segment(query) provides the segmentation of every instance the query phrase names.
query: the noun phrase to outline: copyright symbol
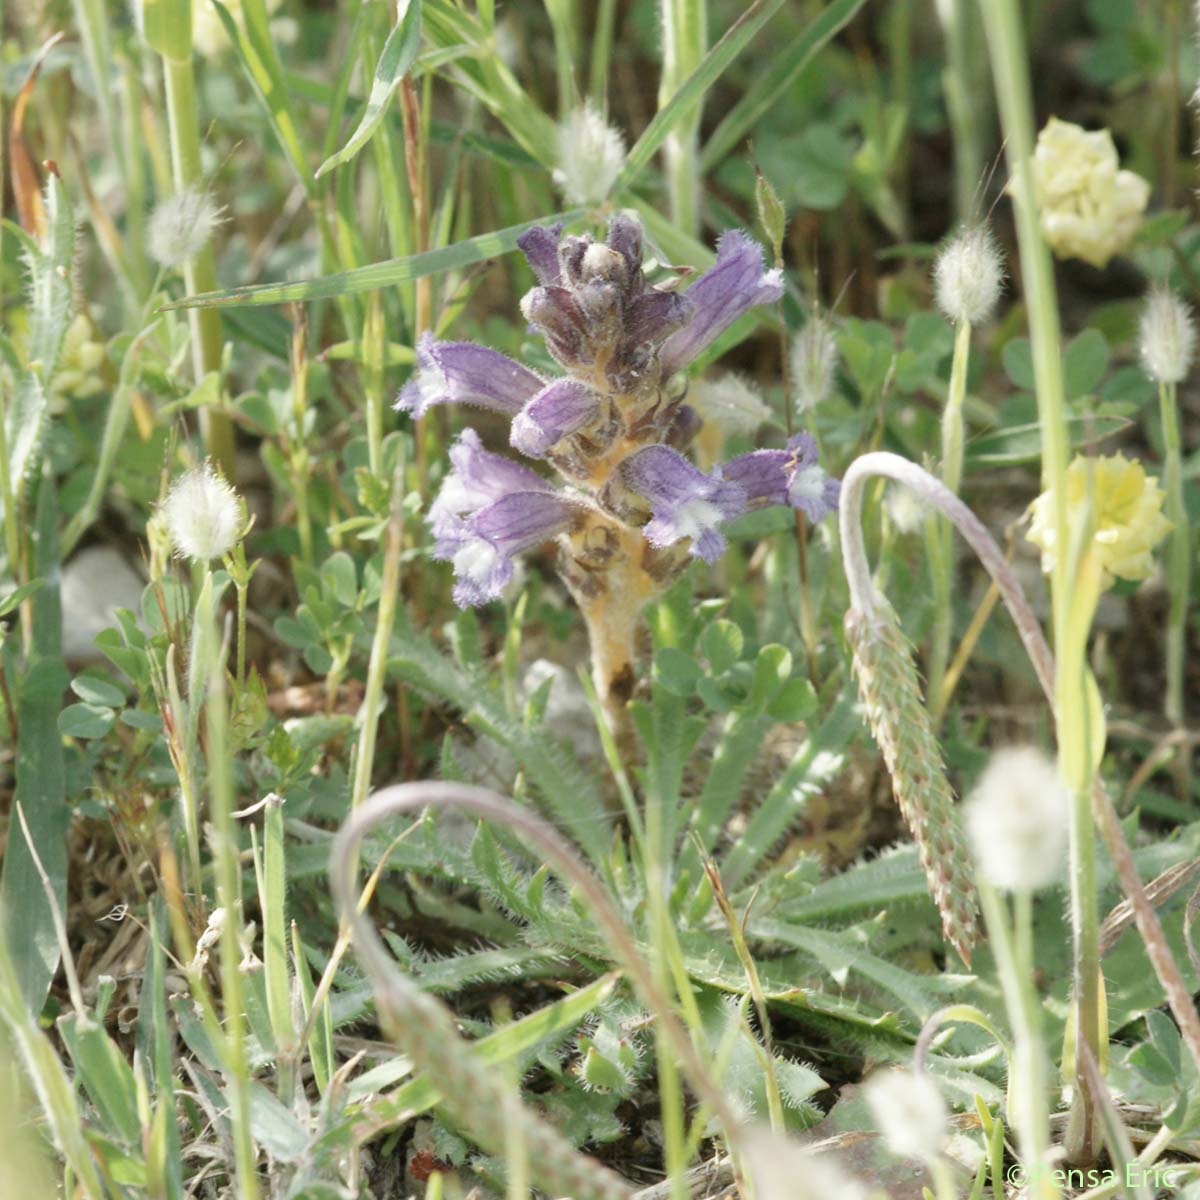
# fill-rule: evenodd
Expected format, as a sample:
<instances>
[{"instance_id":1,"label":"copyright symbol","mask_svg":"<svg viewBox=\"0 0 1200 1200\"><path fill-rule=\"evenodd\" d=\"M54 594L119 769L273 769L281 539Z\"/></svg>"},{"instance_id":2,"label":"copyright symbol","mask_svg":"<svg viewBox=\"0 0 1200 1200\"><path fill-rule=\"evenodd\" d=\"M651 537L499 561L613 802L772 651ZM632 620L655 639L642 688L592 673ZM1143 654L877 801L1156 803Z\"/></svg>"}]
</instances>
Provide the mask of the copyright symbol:
<instances>
[{"instance_id":1,"label":"copyright symbol","mask_svg":"<svg viewBox=\"0 0 1200 1200\"><path fill-rule=\"evenodd\" d=\"M1005 1173L1005 1178L1008 1183L1018 1187L1024 1186L1028 1181L1028 1175L1026 1170L1022 1164L1016 1163L1009 1166Z\"/></svg>"}]
</instances>

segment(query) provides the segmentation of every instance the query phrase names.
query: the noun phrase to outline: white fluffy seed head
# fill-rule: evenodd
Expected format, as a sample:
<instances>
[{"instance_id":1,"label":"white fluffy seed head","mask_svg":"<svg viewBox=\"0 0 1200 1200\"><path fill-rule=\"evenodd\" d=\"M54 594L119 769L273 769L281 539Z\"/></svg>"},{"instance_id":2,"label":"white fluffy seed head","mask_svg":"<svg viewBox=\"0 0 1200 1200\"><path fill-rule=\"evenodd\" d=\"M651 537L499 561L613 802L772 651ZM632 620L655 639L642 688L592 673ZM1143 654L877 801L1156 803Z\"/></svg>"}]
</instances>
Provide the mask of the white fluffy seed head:
<instances>
[{"instance_id":1,"label":"white fluffy seed head","mask_svg":"<svg viewBox=\"0 0 1200 1200\"><path fill-rule=\"evenodd\" d=\"M558 127L558 167L554 172L555 180L571 204L598 205L607 198L625 160L625 143L622 134L608 123L589 103L567 115Z\"/></svg>"},{"instance_id":2,"label":"white fluffy seed head","mask_svg":"<svg viewBox=\"0 0 1200 1200\"><path fill-rule=\"evenodd\" d=\"M826 401L832 393L838 357L835 331L827 318L814 311L804 326L796 335L792 349L792 367L796 410L802 415Z\"/></svg>"},{"instance_id":3,"label":"white fluffy seed head","mask_svg":"<svg viewBox=\"0 0 1200 1200\"><path fill-rule=\"evenodd\" d=\"M152 258L166 269L177 267L194 257L206 246L223 219L223 211L213 200L209 193L196 188L187 188L164 200L152 211L147 231L148 250Z\"/></svg>"},{"instance_id":4,"label":"white fluffy seed head","mask_svg":"<svg viewBox=\"0 0 1200 1200\"><path fill-rule=\"evenodd\" d=\"M927 1074L905 1069L889 1069L877 1072L869 1078L864 1086L864 1094L876 1125L891 1151L900 1157L927 1161L937 1157L947 1134L948 1115L946 1105L936 1084Z\"/></svg>"},{"instance_id":5,"label":"white fluffy seed head","mask_svg":"<svg viewBox=\"0 0 1200 1200\"><path fill-rule=\"evenodd\" d=\"M162 511L176 555L196 562L207 562L222 557L234 548L241 536L245 525L242 504L236 492L216 471L211 464L207 463L180 476L172 486L163 502Z\"/></svg>"},{"instance_id":6,"label":"white fluffy seed head","mask_svg":"<svg viewBox=\"0 0 1200 1200\"><path fill-rule=\"evenodd\" d=\"M710 380L697 381L692 387L689 402L706 422L713 423L726 434L752 434L762 425L772 419L772 411L759 394L742 376L729 372Z\"/></svg>"},{"instance_id":7,"label":"white fluffy seed head","mask_svg":"<svg viewBox=\"0 0 1200 1200\"><path fill-rule=\"evenodd\" d=\"M1036 747L1011 747L995 752L966 804L966 825L974 856L983 875L996 887L1008 891L1031 891L1050 885L1062 876L1068 833L1068 798L1053 760Z\"/></svg>"},{"instance_id":8,"label":"white fluffy seed head","mask_svg":"<svg viewBox=\"0 0 1200 1200\"><path fill-rule=\"evenodd\" d=\"M1004 269L1001 253L988 227L982 225L964 228L939 252L934 269L934 282L937 304L948 319L955 323L980 324L991 316L1002 290L1004 278Z\"/></svg>"},{"instance_id":9,"label":"white fluffy seed head","mask_svg":"<svg viewBox=\"0 0 1200 1200\"><path fill-rule=\"evenodd\" d=\"M1151 379L1161 383L1179 383L1187 376L1194 356L1196 340L1196 332L1190 307L1168 287L1159 285L1149 293L1140 321L1139 332L1140 352L1144 368Z\"/></svg>"}]
</instances>

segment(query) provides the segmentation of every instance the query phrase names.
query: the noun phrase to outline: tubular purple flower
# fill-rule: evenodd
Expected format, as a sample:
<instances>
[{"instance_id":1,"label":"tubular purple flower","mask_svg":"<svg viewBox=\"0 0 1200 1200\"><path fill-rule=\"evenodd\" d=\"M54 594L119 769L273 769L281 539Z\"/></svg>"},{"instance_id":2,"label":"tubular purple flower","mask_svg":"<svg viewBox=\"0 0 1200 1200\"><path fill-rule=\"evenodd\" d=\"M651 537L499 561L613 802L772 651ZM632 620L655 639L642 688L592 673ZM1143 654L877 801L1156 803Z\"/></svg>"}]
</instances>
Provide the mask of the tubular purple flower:
<instances>
[{"instance_id":1,"label":"tubular purple flower","mask_svg":"<svg viewBox=\"0 0 1200 1200\"><path fill-rule=\"evenodd\" d=\"M463 534L466 517L506 495L514 492L551 491L551 485L534 472L508 458L485 450L477 431L467 428L448 452L454 470L446 478L428 513L428 525L439 542L434 556L445 561Z\"/></svg>"},{"instance_id":2,"label":"tubular purple flower","mask_svg":"<svg viewBox=\"0 0 1200 1200\"><path fill-rule=\"evenodd\" d=\"M624 484L647 501L651 509L651 519L642 529L643 537L654 547L667 547L686 538L691 540L690 554L712 564L725 551L726 541L719 531L719 525L747 511L746 490L738 483L725 480L719 469L710 475L701 471L673 450L661 445L645 447L623 461L619 469Z\"/></svg>"},{"instance_id":3,"label":"tubular purple flower","mask_svg":"<svg viewBox=\"0 0 1200 1200\"><path fill-rule=\"evenodd\" d=\"M517 244L541 284L548 287L560 286L561 280L558 250L559 239L563 228L560 223L550 226L540 226L529 229L517 239Z\"/></svg>"},{"instance_id":4,"label":"tubular purple flower","mask_svg":"<svg viewBox=\"0 0 1200 1200\"><path fill-rule=\"evenodd\" d=\"M840 486L839 480L829 478L818 463L815 439L806 431L792 436L784 450L759 450L742 455L725 464L721 469L723 478L737 483L745 489L750 508L784 504L800 510L814 523L837 509Z\"/></svg>"},{"instance_id":5,"label":"tubular purple flower","mask_svg":"<svg viewBox=\"0 0 1200 1200\"><path fill-rule=\"evenodd\" d=\"M787 445L789 460L786 470L787 482L787 503L801 511L814 524L838 509L841 482L828 476L818 462L818 454L815 439L808 432L801 432L790 439Z\"/></svg>"},{"instance_id":6,"label":"tubular purple flower","mask_svg":"<svg viewBox=\"0 0 1200 1200\"><path fill-rule=\"evenodd\" d=\"M514 573L514 556L570 530L576 519L576 507L552 490L512 492L478 510L463 523L459 536L436 557L452 561L456 579L453 595L456 604L463 608L480 605L497 598Z\"/></svg>"},{"instance_id":7,"label":"tubular purple flower","mask_svg":"<svg viewBox=\"0 0 1200 1200\"><path fill-rule=\"evenodd\" d=\"M572 366L583 362L587 353L586 322L572 292L567 288L555 286L532 288L521 300L521 311L531 326L541 333L551 354L563 365Z\"/></svg>"},{"instance_id":8,"label":"tubular purple flower","mask_svg":"<svg viewBox=\"0 0 1200 1200\"><path fill-rule=\"evenodd\" d=\"M496 351L467 342L439 342L426 332L417 345L418 370L402 390L395 407L415 417L421 417L431 406L442 403L460 403L480 407L513 416L543 387L543 381L531 371Z\"/></svg>"},{"instance_id":9,"label":"tubular purple flower","mask_svg":"<svg viewBox=\"0 0 1200 1200\"><path fill-rule=\"evenodd\" d=\"M610 220L605 240L609 247L621 254L625 259L631 274L640 269L642 264L643 233L641 223L636 217L622 213L617 213Z\"/></svg>"},{"instance_id":10,"label":"tubular purple flower","mask_svg":"<svg viewBox=\"0 0 1200 1200\"><path fill-rule=\"evenodd\" d=\"M736 320L754 306L776 302L783 293L782 273L777 269L765 271L762 248L744 232L733 229L719 239L717 263L688 289L686 296L693 306L691 321L667 340L662 348L661 359L663 371L668 375L685 367Z\"/></svg>"},{"instance_id":11,"label":"tubular purple flower","mask_svg":"<svg viewBox=\"0 0 1200 1200\"><path fill-rule=\"evenodd\" d=\"M510 444L520 452L534 458L544 457L551 447L564 438L586 427L597 417L599 400L595 392L584 384L568 379L562 379L549 384L532 399L514 419L511 427Z\"/></svg>"}]
</instances>

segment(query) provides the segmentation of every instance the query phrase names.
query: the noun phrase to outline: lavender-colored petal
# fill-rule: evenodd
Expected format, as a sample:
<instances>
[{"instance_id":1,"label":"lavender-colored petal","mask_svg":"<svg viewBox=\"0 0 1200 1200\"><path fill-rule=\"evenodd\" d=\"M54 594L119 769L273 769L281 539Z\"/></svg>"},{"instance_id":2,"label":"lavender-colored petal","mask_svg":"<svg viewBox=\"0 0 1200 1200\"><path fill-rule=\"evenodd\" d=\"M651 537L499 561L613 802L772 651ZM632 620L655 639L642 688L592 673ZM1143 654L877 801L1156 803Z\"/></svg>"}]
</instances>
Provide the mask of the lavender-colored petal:
<instances>
[{"instance_id":1,"label":"lavender-colored petal","mask_svg":"<svg viewBox=\"0 0 1200 1200\"><path fill-rule=\"evenodd\" d=\"M692 306L687 297L676 292L650 290L637 297L626 309L623 341L635 346L647 343L658 344L684 325L692 311Z\"/></svg>"},{"instance_id":2,"label":"lavender-colored petal","mask_svg":"<svg viewBox=\"0 0 1200 1200\"><path fill-rule=\"evenodd\" d=\"M742 231L732 230L723 235L718 243L717 263L689 288L686 294L693 306L693 316L688 325L671 336L663 346L661 360L664 372L668 374L681 369L693 360L729 326L752 307L778 300L783 292L781 272L777 269L764 272L762 248Z\"/></svg>"},{"instance_id":3,"label":"lavender-colored petal","mask_svg":"<svg viewBox=\"0 0 1200 1200\"><path fill-rule=\"evenodd\" d=\"M522 252L541 284L548 287L557 286L561 283L558 248L559 240L563 226L559 224L546 227L535 227L528 230L517 239L517 246Z\"/></svg>"},{"instance_id":4,"label":"lavender-colored petal","mask_svg":"<svg viewBox=\"0 0 1200 1200\"><path fill-rule=\"evenodd\" d=\"M711 562L721 555L726 544L719 532L719 525L747 510L746 491L739 483L723 479L719 471L710 475L701 471L676 452L664 446L650 446L633 454L620 465L622 481L649 503L652 516L642 532L647 541L658 547L668 546L686 538L691 539L690 554Z\"/></svg>"},{"instance_id":5,"label":"lavender-colored petal","mask_svg":"<svg viewBox=\"0 0 1200 1200\"><path fill-rule=\"evenodd\" d=\"M485 450L477 432L466 428L448 453L454 470L446 478L428 513L430 528L439 541L445 538L449 546L460 536L464 518L503 496L516 491L552 490L550 485L534 472L508 458ZM435 558L448 557L435 547Z\"/></svg>"},{"instance_id":6,"label":"lavender-colored petal","mask_svg":"<svg viewBox=\"0 0 1200 1200\"><path fill-rule=\"evenodd\" d=\"M589 425L597 416L599 401L595 393L586 385L570 379L562 379L550 384L537 394L514 419L511 428L510 442L513 447L530 457L541 458L559 441Z\"/></svg>"},{"instance_id":7,"label":"lavender-colored petal","mask_svg":"<svg viewBox=\"0 0 1200 1200\"><path fill-rule=\"evenodd\" d=\"M395 408L419 418L432 406L441 403L459 403L472 405L514 416L542 386L542 380L531 371L496 351L467 342L437 342L428 332L420 340L417 348L418 370L401 392Z\"/></svg>"},{"instance_id":8,"label":"lavender-colored petal","mask_svg":"<svg viewBox=\"0 0 1200 1200\"><path fill-rule=\"evenodd\" d=\"M749 504L754 507L788 503L788 470L792 463L792 456L787 450L758 450L737 457L722 466L722 476L741 485L745 489Z\"/></svg>"},{"instance_id":9,"label":"lavender-colored petal","mask_svg":"<svg viewBox=\"0 0 1200 1200\"><path fill-rule=\"evenodd\" d=\"M788 443L789 462L786 468L787 489L786 502L804 513L809 520L815 523L837 510L840 496L840 482L828 476L819 464L816 442L810 433L802 432L792 437Z\"/></svg>"},{"instance_id":10,"label":"lavender-colored petal","mask_svg":"<svg viewBox=\"0 0 1200 1200\"><path fill-rule=\"evenodd\" d=\"M641 268L642 260L643 233L640 221L634 216L624 213L617 213L610 221L605 240L609 247L623 255L629 267L631 275Z\"/></svg>"},{"instance_id":11,"label":"lavender-colored petal","mask_svg":"<svg viewBox=\"0 0 1200 1200\"><path fill-rule=\"evenodd\" d=\"M475 513L467 522L452 557L456 580L453 596L459 607L480 605L498 597L513 575L513 560L516 555L569 529L574 522L575 510L571 504L553 491L512 492Z\"/></svg>"}]
</instances>

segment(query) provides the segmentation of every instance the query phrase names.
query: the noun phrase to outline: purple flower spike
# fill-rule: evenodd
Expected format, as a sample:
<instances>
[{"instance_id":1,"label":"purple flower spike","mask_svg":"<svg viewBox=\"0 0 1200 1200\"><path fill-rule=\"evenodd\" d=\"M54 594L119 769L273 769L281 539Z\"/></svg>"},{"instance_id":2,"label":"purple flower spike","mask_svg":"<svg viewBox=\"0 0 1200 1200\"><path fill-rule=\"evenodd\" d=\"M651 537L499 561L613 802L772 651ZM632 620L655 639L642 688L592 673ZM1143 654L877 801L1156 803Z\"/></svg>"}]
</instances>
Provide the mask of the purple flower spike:
<instances>
[{"instance_id":1,"label":"purple flower spike","mask_svg":"<svg viewBox=\"0 0 1200 1200\"><path fill-rule=\"evenodd\" d=\"M561 282L558 249L559 238L563 227L560 223L552 226L530 228L517 239L517 245L524 255L541 284L548 287L559 286Z\"/></svg>"},{"instance_id":2,"label":"purple flower spike","mask_svg":"<svg viewBox=\"0 0 1200 1200\"><path fill-rule=\"evenodd\" d=\"M806 431L791 437L787 445L789 460L786 470L787 484L787 501L792 507L802 511L811 522L816 523L839 508L840 482L828 476L819 464L815 439Z\"/></svg>"},{"instance_id":3,"label":"purple flower spike","mask_svg":"<svg viewBox=\"0 0 1200 1200\"><path fill-rule=\"evenodd\" d=\"M729 326L752 307L777 301L783 293L782 274L777 269L764 272L762 247L743 232L733 229L719 239L717 263L689 288L686 295L695 309L691 321L667 340L662 349L661 362L665 374L670 374L688 365Z\"/></svg>"},{"instance_id":4,"label":"purple flower spike","mask_svg":"<svg viewBox=\"0 0 1200 1200\"><path fill-rule=\"evenodd\" d=\"M542 389L512 421L510 444L520 452L534 458L543 458L553 445L590 424L597 415L599 404L597 395L586 385L569 379L561 379Z\"/></svg>"},{"instance_id":5,"label":"purple flower spike","mask_svg":"<svg viewBox=\"0 0 1200 1200\"><path fill-rule=\"evenodd\" d=\"M487 505L512 492L551 491L551 486L534 472L505 457L485 450L477 432L467 428L448 452L454 470L445 479L427 515L430 529L438 540L434 557L448 560L465 534L466 518Z\"/></svg>"},{"instance_id":6,"label":"purple flower spike","mask_svg":"<svg viewBox=\"0 0 1200 1200\"><path fill-rule=\"evenodd\" d=\"M719 531L719 525L745 512L747 505L746 491L739 483L724 480L719 470L708 476L674 451L664 446L657 445L644 448L623 461L620 468L623 483L650 503L652 518L641 532L652 546L666 547L686 538L691 540L690 554L712 564L725 551L726 541Z\"/></svg>"},{"instance_id":7,"label":"purple flower spike","mask_svg":"<svg viewBox=\"0 0 1200 1200\"><path fill-rule=\"evenodd\" d=\"M617 213L610 221L605 240L610 247L623 255L631 272L641 269L642 261L643 230L640 221L634 216L624 213Z\"/></svg>"},{"instance_id":8,"label":"purple flower spike","mask_svg":"<svg viewBox=\"0 0 1200 1200\"><path fill-rule=\"evenodd\" d=\"M513 576L515 556L570 529L576 517L576 508L551 490L511 492L476 512L465 522L462 532L453 545L435 550L435 557L452 560L456 579L452 597L461 608L480 605L497 598Z\"/></svg>"},{"instance_id":9,"label":"purple flower spike","mask_svg":"<svg viewBox=\"0 0 1200 1200\"><path fill-rule=\"evenodd\" d=\"M420 417L432 406L441 403L463 403L513 416L543 387L543 381L531 371L496 351L466 342L438 342L427 332L420 340L417 349L418 371L403 389L396 404L398 410Z\"/></svg>"}]
</instances>

